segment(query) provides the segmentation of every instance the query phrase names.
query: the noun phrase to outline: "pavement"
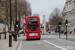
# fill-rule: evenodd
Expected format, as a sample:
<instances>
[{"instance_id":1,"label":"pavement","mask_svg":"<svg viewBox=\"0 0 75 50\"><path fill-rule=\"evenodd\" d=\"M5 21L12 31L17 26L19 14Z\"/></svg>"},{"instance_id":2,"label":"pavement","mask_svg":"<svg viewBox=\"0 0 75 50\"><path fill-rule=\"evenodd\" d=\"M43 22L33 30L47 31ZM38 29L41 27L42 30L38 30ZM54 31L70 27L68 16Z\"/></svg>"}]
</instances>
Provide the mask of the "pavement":
<instances>
[{"instance_id":1,"label":"pavement","mask_svg":"<svg viewBox=\"0 0 75 50\"><path fill-rule=\"evenodd\" d=\"M9 34L6 34L6 39L4 39L4 34L1 34L0 46L0 50L16 50L17 47L19 43L21 38L22 38L22 35L19 36L21 37L17 37L17 41L13 41L13 36L12 39L12 47L9 47Z\"/></svg>"}]
</instances>

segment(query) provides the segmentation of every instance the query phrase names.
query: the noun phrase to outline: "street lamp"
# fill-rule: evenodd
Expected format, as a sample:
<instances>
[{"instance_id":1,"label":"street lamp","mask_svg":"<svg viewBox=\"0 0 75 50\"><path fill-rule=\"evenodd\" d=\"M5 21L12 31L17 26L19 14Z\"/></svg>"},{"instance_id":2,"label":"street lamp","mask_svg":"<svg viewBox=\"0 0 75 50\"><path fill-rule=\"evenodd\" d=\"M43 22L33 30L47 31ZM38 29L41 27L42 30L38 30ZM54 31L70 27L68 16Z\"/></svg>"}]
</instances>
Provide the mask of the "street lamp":
<instances>
[{"instance_id":1,"label":"street lamp","mask_svg":"<svg viewBox=\"0 0 75 50\"><path fill-rule=\"evenodd\" d=\"M11 32L10 32L9 37L9 47L12 47L12 36ZM11 0L10 1L10 31L11 31L11 19L12 21L11 12Z\"/></svg>"},{"instance_id":2,"label":"street lamp","mask_svg":"<svg viewBox=\"0 0 75 50\"><path fill-rule=\"evenodd\" d=\"M12 19L11 14L11 0L10 1L10 31L11 29L11 17Z\"/></svg>"}]
</instances>

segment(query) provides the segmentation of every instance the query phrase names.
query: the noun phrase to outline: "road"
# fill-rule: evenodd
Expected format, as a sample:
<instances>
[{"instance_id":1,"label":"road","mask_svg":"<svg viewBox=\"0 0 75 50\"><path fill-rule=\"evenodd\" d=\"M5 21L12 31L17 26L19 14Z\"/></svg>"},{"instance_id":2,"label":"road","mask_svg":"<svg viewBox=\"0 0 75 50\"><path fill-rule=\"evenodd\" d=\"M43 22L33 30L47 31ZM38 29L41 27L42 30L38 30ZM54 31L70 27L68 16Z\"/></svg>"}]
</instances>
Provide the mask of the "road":
<instances>
[{"instance_id":1,"label":"road","mask_svg":"<svg viewBox=\"0 0 75 50\"><path fill-rule=\"evenodd\" d=\"M58 35L41 35L41 40L31 40L27 41L25 36L23 36L23 38L18 48L18 50L75 50L75 42L74 39L75 41L75 36L71 35L68 35L69 40L65 40L65 35L61 35L61 37L60 39ZM73 38L73 42L72 40Z\"/></svg>"}]
</instances>

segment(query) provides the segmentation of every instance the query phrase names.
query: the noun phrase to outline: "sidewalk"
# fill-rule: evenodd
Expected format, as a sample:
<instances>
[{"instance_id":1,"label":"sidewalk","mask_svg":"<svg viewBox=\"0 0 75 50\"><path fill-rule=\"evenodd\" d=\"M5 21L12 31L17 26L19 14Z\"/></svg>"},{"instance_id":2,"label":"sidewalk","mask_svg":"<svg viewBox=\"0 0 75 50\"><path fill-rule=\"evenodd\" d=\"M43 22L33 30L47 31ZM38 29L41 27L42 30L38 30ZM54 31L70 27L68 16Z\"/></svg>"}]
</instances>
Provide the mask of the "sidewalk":
<instances>
[{"instance_id":1,"label":"sidewalk","mask_svg":"<svg viewBox=\"0 0 75 50\"><path fill-rule=\"evenodd\" d=\"M69 34L67 36L67 40L70 41L75 42L75 35ZM66 40L66 35L62 34L61 36L60 34L60 39ZM63 36L65 37L62 37Z\"/></svg>"},{"instance_id":2,"label":"sidewalk","mask_svg":"<svg viewBox=\"0 0 75 50\"><path fill-rule=\"evenodd\" d=\"M13 41L13 36L12 39L12 47L9 47L9 34L5 35L8 37L5 39L4 38L4 34L1 35L0 46L0 50L13 50L13 48L17 48L14 46L19 42L22 37L22 36L21 34L19 38L17 35L17 41Z\"/></svg>"}]
</instances>

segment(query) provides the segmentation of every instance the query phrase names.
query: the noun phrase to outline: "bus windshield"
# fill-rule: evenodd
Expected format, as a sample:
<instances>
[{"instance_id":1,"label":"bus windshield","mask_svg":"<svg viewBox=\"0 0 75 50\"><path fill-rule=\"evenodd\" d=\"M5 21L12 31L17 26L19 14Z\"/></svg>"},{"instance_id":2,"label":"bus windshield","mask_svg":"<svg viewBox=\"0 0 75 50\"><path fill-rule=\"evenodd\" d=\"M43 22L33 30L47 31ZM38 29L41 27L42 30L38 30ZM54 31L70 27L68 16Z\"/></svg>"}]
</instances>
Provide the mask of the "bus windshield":
<instances>
[{"instance_id":1,"label":"bus windshield","mask_svg":"<svg viewBox=\"0 0 75 50\"><path fill-rule=\"evenodd\" d=\"M28 18L28 21L37 21L37 18Z\"/></svg>"},{"instance_id":2,"label":"bus windshield","mask_svg":"<svg viewBox=\"0 0 75 50\"><path fill-rule=\"evenodd\" d=\"M38 29L39 25L28 25L29 30L34 31L36 31Z\"/></svg>"}]
</instances>

